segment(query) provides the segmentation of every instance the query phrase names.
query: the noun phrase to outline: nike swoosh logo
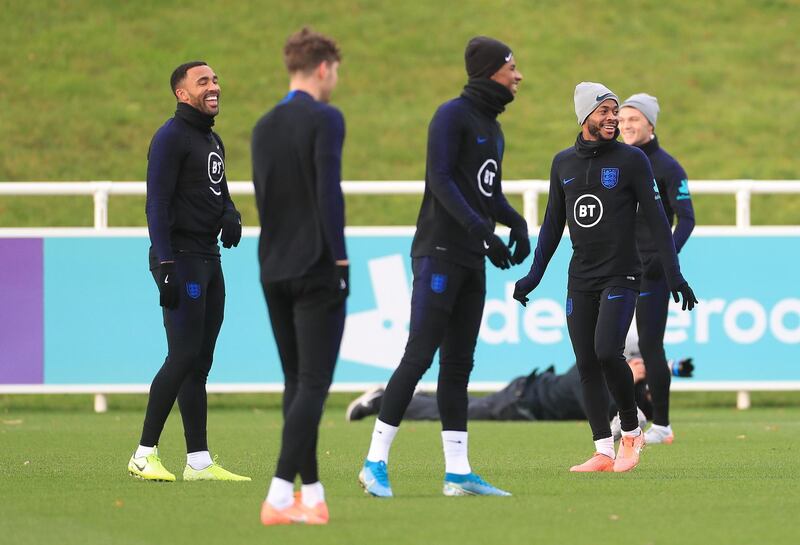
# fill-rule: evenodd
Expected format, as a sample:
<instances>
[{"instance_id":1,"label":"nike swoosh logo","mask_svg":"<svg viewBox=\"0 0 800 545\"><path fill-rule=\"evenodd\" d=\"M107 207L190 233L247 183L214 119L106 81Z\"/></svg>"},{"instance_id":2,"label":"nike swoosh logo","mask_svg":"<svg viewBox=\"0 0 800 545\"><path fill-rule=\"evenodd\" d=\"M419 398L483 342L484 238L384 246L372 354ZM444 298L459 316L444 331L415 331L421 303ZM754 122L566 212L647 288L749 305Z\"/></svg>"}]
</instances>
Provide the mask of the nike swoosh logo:
<instances>
[{"instance_id":1,"label":"nike swoosh logo","mask_svg":"<svg viewBox=\"0 0 800 545\"><path fill-rule=\"evenodd\" d=\"M505 62L509 62L511 59L513 54L512 52L508 52L510 53L504 58Z\"/></svg>"},{"instance_id":2,"label":"nike swoosh logo","mask_svg":"<svg viewBox=\"0 0 800 545\"><path fill-rule=\"evenodd\" d=\"M486 241L483 241L484 248L488 250L489 248L489 246Z\"/></svg>"},{"instance_id":3,"label":"nike swoosh logo","mask_svg":"<svg viewBox=\"0 0 800 545\"><path fill-rule=\"evenodd\" d=\"M641 297L644 297L650 295L651 295L652 292L642 292L638 295Z\"/></svg>"},{"instance_id":4,"label":"nike swoosh logo","mask_svg":"<svg viewBox=\"0 0 800 545\"><path fill-rule=\"evenodd\" d=\"M479 137L481 136L477 137L477 142L478 144L482 144L486 142L489 139L486 137Z\"/></svg>"},{"instance_id":5,"label":"nike swoosh logo","mask_svg":"<svg viewBox=\"0 0 800 545\"><path fill-rule=\"evenodd\" d=\"M624 297L624 295L613 295L609 294L607 298L609 300L611 300Z\"/></svg>"},{"instance_id":6,"label":"nike swoosh logo","mask_svg":"<svg viewBox=\"0 0 800 545\"><path fill-rule=\"evenodd\" d=\"M222 194L220 190L216 190L211 186L209 186L209 188L215 195L219 196Z\"/></svg>"},{"instance_id":7,"label":"nike swoosh logo","mask_svg":"<svg viewBox=\"0 0 800 545\"><path fill-rule=\"evenodd\" d=\"M567 185L568 184L575 179L574 177L563 181L563 185Z\"/></svg>"},{"instance_id":8,"label":"nike swoosh logo","mask_svg":"<svg viewBox=\"0 0 800 545\"><path fill-rule=\"evenodd\" d=\"M460 444L464 443L463 442L459 440L445 440L448 442Z\"/></svg>"},{"instance_id":9,"label":"nike swoosh logo","mask_svg":"<svg viewBox=\"0 0 800 545\"><path fill-rule=\"evenodd\" d=\"M144 470L146 466L146 462L143 466L139 466L135 461L133 461L133 465L140 471L144 471Z\"/></svg>"},{"instance_id":10,"label":"nike swoosh logo","mask_svg":"<svg viewBox=\"0 0 800 545\"><path fill-rule=\"evenodd\" d=\"M168 284L169 282L169 275L166 275L165 277L164 284Z\"/></svg>"},{"instance_id":11,"label":"nike swoosh logo","mask_svg":"<svg viewBox=\"0 0 800 545\"><path fill-rule=\"evenodd\" d=\"M596 96L596 101L599 102L600 102L611 96L613 96L613 93L610 92L605 94Z\"/></svg>"}]
</instances>

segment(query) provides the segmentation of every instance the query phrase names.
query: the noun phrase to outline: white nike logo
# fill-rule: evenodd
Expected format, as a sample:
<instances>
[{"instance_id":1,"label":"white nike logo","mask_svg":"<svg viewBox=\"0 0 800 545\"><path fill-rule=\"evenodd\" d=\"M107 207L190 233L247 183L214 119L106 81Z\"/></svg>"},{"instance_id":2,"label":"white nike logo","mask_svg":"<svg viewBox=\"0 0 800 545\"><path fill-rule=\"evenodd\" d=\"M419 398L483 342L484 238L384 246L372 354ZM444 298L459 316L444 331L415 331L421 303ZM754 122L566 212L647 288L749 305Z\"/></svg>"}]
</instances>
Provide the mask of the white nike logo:
<instances>
[{"instance_id":1,"label":"white nike logo","mask_svg":"<svg viewBox=\"0 0 800 545\"><path fill-rule=\"evenodd\" d=\"M222 194L220 190L216 190L211 186L209 186L209 188L215 195L219 196Z\"/></svg>"},{"instance_id":2,"label":"white nike logo","mask_svg":"<svg viewBox=\"0 0 800 545\"><path fill-rule=\"evenodd\" d=\"M504 58L505 62L509 62L511 59L513 54L512 52L508 52L510 53Z\"/></svg>"},{"instance_id":3,"label":"white nike logo","mask_svg":"<svg viewBox=\"0 0 800 545\"><path fill-rule=\"evenodd\" d=\"M167 284L168 284L168 280L169 276L168 273L165 277L164 283Z\"/></svg>"},{"instance_id":4,"label":"white nike logo","mask_svg":"<svg viewBox=\"0 0 800 545\"><path fill-rule=\"evenodd\" d=\"M488 250L489 248L489 246L486 241L483 241L484 248Z\"/></svg>"}]
</instances>

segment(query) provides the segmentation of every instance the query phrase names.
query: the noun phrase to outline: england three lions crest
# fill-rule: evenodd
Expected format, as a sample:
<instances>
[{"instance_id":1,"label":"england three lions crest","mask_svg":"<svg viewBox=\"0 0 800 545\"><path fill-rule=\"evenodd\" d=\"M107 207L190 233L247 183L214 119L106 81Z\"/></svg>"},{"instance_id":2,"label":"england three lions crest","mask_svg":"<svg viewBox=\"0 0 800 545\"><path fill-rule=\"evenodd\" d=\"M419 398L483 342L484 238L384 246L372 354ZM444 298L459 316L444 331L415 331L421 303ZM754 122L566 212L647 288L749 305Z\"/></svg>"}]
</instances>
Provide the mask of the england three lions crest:
<instances>
[{"instance_id":1,"label":"england three lions crest","mask_svg":"<svg viewBox=\"0 0 800 545\"><path fill-rule=\"evenodd\" d=\"M608 189L612 189L617 186L619 178L619 168L602 168L601 171L601 182L604 187Z\"/></svg>"}]
</instances>

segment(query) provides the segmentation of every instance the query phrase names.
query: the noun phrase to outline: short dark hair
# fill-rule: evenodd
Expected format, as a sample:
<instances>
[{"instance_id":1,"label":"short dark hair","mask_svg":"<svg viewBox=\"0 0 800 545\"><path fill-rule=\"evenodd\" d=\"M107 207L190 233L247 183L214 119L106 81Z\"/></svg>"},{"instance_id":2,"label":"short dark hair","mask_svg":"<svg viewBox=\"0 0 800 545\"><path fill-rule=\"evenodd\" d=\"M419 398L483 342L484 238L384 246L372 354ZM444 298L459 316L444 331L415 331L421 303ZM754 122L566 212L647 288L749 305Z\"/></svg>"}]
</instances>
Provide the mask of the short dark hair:
<instances>
[{"instance_id":1,"label":"short dark hair","mask_svg":"<svg viewBox=\"0 0 800 545\"><path fill-rule=\"evenodd\" d=\"M289 73L294 73L300 71L307 72L312 70L324 62L332 63L341 61L341 53L335 41L331 38L316 32L308 27L304 28L288 37L284 47L284 62Z\"/></svg>"},{"instance_id":2,"label":"short dark hair","mask_svg":"<svg viewBox=\"0 0 800 545\"><path fill-rule=\"evenodd\" d=\"M187 62L180 65L172 72L170 79L170 84L174 95L179 83L186 77L186 76L189 69L199 66L207 66L206 61L190 61L192 62Z\"/></svg>"}]
</instances>

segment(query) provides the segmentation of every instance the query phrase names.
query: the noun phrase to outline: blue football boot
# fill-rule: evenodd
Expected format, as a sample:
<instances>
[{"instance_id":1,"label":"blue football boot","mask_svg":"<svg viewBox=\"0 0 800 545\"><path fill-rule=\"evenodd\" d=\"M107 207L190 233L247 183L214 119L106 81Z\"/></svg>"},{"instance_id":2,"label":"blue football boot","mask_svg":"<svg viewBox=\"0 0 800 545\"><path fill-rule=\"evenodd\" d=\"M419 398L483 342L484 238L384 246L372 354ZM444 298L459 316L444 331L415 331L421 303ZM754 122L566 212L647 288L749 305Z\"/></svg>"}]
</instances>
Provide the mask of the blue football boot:
<instances>
[{"instance_id":1,"label":"blue football boot","mask_svg":"<svg viewBox=\"0 0 800 545\"><path fill-rule=\"evenodd\" d=\"M511 494L488 483L472 471L471 473L465 475L461 474L445 473L443 492L445 496L466 496L475 495L498 496L511 496Z\"/></svg>"},{"instance_id":2,"label":"blue football boot","mask_svg":"<svg viewBox=\"0 0 800 545\"><path fill-rule=\"evenodd\" d=\"M359 474L358 479L365 492L376 497L393 497L393 495L389 481L386 462L382 461L374 462L366 460Z\"/></svg>"}]
</instances>

